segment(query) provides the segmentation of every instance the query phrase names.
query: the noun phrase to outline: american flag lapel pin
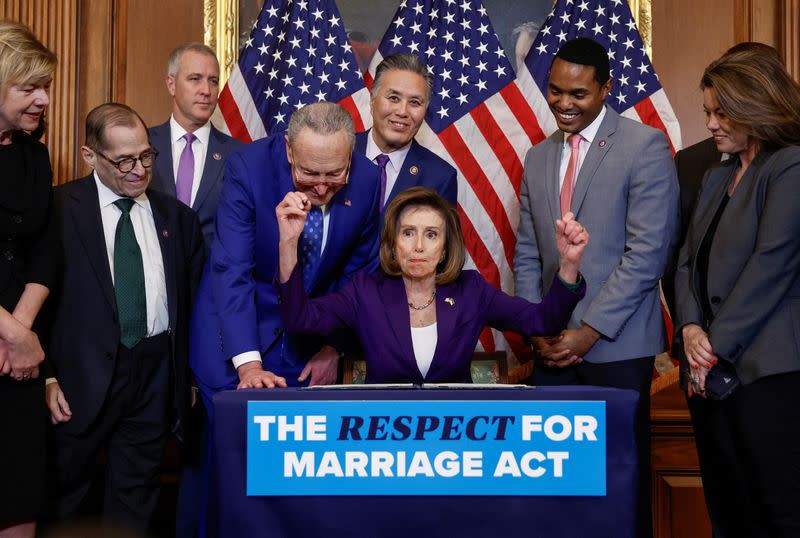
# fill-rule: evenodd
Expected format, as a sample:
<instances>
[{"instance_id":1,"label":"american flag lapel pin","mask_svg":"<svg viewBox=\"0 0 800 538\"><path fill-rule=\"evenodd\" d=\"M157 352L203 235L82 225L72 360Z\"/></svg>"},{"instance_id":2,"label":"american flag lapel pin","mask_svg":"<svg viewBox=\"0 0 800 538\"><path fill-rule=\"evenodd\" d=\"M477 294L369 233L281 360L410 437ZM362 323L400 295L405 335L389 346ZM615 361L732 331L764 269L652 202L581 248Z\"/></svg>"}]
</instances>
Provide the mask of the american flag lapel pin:
<instances>
[{"instance_id":1,"label":"american flag lapel pin","mask_svg":"<svg viewBox=\"0 0 800 538\"><path fill-rule=\"evenodd\" d=\"M454 300L452 297L447 297L443 300L451 306L454 306L455 301Z\"/></svg>"},{"instance_id":2,"label":"american flag lapel pin","mask_svg":"<svg viewBox=\"0 0 800 538\"><path fill-rule=\"evenodd\" d=\"M346 199L344 200L344 204L347 208L348 207L352 206L352 203L350 199Z\"/></svg>"},{"instance_id":3,"label":"american flag lapel pin","mask_svg":"<svg viewBox=\"0 0 800 538\"><path fill-rule=\"evenodd\" d=\"M162 229L161 233L163 238L167 239L169 238L169 234L167 229Z\"/></svg>"},{"instance_id":4,"label":"american flag lapel pin","mask_svg":"<svg viewBox=\"0 0 800 538\"><path fill-rule=\"evenodd\" d=\"M418 175L420 170L419 171L419 167L415 165L412 165L409 170L412 175Z\"/></svg>"},{"instance_id":5,"label":"american flag lapel pin","mask_svg":"<svg viewBox=\"0 0 800 538\"><path fill-rule=\"evenodd\" d=\"M221 153L217 152L214 152L213 155L213 159L217 161L221 160L222 158L222 157Z\"/></svg>"},{"instance_id":6,"label":"american flag lapel pin","mask_svg":"<svg viewBox=\"0 0 800 538\"><path fill-rule=\"evenodd\" d=\"M604 148L606 146L607 142L605 139L601 139L598 144L600 148Z\"/></svg>"}]
</instances>

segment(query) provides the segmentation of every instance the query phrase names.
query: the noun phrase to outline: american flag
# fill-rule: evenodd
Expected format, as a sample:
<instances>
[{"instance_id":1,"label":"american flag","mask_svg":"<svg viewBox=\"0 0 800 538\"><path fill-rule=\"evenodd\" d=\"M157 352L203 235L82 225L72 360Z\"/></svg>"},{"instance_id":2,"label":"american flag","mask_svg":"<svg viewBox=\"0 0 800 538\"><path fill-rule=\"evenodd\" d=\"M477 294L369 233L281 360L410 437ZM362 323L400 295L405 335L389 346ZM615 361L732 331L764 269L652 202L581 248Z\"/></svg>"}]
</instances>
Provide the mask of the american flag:
<instances>
[{"instance_id":1,"label":"american flag","mask_svg":"<svg viewBox=\"0 0 800 538\"><path fill-rule=\"evenodd\" d=\"M433 77L433 91L424 123L416 138L420 143L454 165L459 174L458 208L467 244L469 266L477 268L486 279L509 293L513 293L513 261L516 231L519 221L519 192L525 153L532 143L542 138L531 109L516 85L514 70L507 58L483 5L476 0L405 0L400 4L371 64L366 83L371 84L377 66L384 57L401 52L415 53L424 59ZM479 342L485 351L506 348L505 336L495 331L484 331ZM369 107L362 107L360 111L365 124L369 124Z\"/></svg>"},{"instance_id":2,"label":"american flag","mask_svg":"<svg viewBox=\"0 0 800 538\"><path fill-rule=\"evenodd\" d=\"M355 117L357 130L363 130L357 111L359 101L368 106L369 95L345 33L344 25L334 0L266 0L259 17L241 51L238 60L219 99L219 109L224 119L226 130L234 137L248 142L286 129L291 113L305 104L324 100L339 103Z\"/></svg>"},{"instance_id":3,"label":"american flag","mask_svg":"<svg viewBox=\"0 0 800 538\"><path fill-rule=\"evenodd\" d=\"M648 56L627 2L622 0L558 0L542 26L525 60L525 65L518 74L519 85L535 112L539 127L547 137L558 128L545 100L551 62L559 48L567 41L579 37L591 38L604 46L608 51L614 88L605 103L622 115L664 131L668 137L674 152L680 149L681 141L679 124L662 88Z\"/></svg>"}]
</instances>

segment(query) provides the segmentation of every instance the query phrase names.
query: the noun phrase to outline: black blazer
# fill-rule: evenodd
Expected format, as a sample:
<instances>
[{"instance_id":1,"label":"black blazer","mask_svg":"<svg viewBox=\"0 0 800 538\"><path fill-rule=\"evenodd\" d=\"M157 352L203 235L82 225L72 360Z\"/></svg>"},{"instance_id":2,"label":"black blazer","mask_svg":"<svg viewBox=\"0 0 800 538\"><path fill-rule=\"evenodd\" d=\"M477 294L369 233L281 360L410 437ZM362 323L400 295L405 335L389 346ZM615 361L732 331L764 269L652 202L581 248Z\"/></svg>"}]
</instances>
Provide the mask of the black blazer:
<instances>
[{"instance_id":1,"label":"black blazer","mask_svg":"<svg viewBox=\"0 0 800 538\"><path fill-rule=\"evenodd\" d=\"M25 170L22 177L9 176L8 170L3 171L0 200L0 302L7 310L13 310L26 284L33 282L51 288L57 273L58 238L52 216L52 175L48 153L46 147L23 132L18 131L13 134L13 143L21 152Z\"/></svg>"},{"instance_id":2,"label":"black blazer","mask_svg":"<svg viewBox=\"0 0 800 538\"><path fill-rule=\"evenodd\" d=\"M742 382L746 384L766 376L800 370L800 219L796 216L800 203L800 147L792 146L775 152L761 151L748 168L722 215L711 245L707 281L708 300L713 314L713 320L704 319L699 296L698 282L702 277L697 266L697 254L738 162L736 157L712 167L706 174L679 258L675 287L677 307L676 324L676 342L680 341L682 326L693 323L706 327L713 349L720 359L732 362Z\"/></svg>"},{"instance_id":3,"label":"black blazer","mask_svg":"<svg viewBox=\"0 0 800 538\"><path fill-rule=\"evenodd\" d=\"M712 136L704 140L677 152L674 158L680 189L680 226L677 245L663 279L663 289L668 308L674 317L675 313L674 278L679 250L685 239L690 220L693 214L696 200L705 173L712 165L720 163L722 155L716 147Z\"/></svg>"},{"instance_id":4,"label":"black blazer","mask_svg":"<svg viewBox=\"0 0 800 538\"><path fill-rule=\"evenodd\" d=\"M63 279L52 299L54 311L52 328L48 348L50 375L57 377L73 414L72 419L60 427L77 434L86 431L102 408L114 373L120 334L116 313L115 294L106 250L96 184L92 175L56 188L56 208L61 227L63 246ZM172 197L149 189L147 195L151 205L163 259L167 292L172 368L174 375L174 405L179 419L185 419L189 407L188 327L193 298L203 265L203 240L198 219L192 210Z\"/></svg>"}]
</instances>

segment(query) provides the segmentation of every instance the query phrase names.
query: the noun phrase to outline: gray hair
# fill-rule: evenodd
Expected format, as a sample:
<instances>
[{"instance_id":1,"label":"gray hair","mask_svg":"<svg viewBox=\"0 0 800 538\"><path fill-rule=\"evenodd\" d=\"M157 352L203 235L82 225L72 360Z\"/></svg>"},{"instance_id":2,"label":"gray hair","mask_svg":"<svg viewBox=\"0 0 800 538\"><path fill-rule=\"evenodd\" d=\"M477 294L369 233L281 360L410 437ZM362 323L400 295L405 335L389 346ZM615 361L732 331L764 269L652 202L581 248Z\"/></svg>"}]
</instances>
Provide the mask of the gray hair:
<instances>
[{"instance_id":1,"label":"gray hair","mask_svg":"<svg viewBox=\"0 0 800 538\"><path fill-rule=\"evenodd\" d=\"M374 82L371 89L371 93L374 97L379 90L383 77L385 73L392 70L409 71L419 75L426 81L427 95L426 97L428 101L432 90L433 80L427 66L420 57L409 53L398 53L384 58L379 64L376 69Z\"/></svg>"},{"instance_id":2,"label":"gray hair","mask_svg":"<svg viewBox=\"0 0 800 538\"><path fill-rule=\"evenodd\" d=\"M167 65L167 74L174 77L177 73L182 57L185 52L190 51L208 55L212 57L216 60L217 59L215 51L205 44L198 42L191 42L180 45L169 54Z\"/></svg>"},{"instance_id":3,"label":"gray hair","mask_svg":"<svg viewBox=\"0 0 800 538\"><path fill-rule=\"evenodd\" d=\"M323 101L303 106L292 114L287 130L287 137L289 145L293 144L302 129L307 128L315 133L323 135L330 135L340 132L345 132L350 142L351 150L355 143L354 124L352 118L347 111L337 104Z\"/></svg>"}]
</instances>

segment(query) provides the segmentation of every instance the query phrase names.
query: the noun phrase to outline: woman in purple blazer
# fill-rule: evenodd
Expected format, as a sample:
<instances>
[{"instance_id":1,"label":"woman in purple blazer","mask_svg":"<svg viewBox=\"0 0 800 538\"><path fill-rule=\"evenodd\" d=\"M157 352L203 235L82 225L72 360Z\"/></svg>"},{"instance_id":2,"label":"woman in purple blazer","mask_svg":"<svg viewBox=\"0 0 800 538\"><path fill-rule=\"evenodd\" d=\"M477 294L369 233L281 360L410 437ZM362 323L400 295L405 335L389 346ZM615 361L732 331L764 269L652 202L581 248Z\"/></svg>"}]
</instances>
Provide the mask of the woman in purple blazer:
<instances>
[{"instance_id":1,"label":"woman in purple blazer","mask_svg":"<svg viewBox=\"0 0 800 538\"><path fill-rule=\"evenodd\" d=\"M571 214L556 222L558 247L561 261L559 275L540 304L507 295L490 284L476 271L464 270L465 246L458 215L448 202L431 189L416 186L398 195L386 209L380 248L381 271L373 273L362 272L335 294L308 300L303 290L301 269L298 264L298 243L310 205L303 193L289 192L276 209L280 232L279 288L281 316L288 332L327 334L340 328L351 328L356 332L365 351L368 383L470 382L470 361L481 331L487 325L502 331L512 330L525 335L557 334L567 323L574 307L584 295L585 285L578 272L580 257L588 241L588 234Z\"/></svg>"}]
</instances>

